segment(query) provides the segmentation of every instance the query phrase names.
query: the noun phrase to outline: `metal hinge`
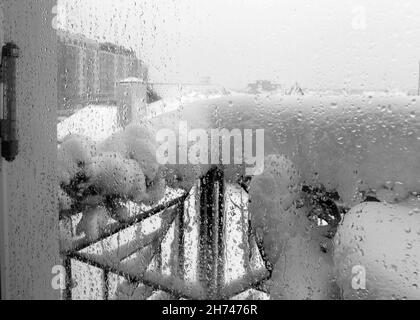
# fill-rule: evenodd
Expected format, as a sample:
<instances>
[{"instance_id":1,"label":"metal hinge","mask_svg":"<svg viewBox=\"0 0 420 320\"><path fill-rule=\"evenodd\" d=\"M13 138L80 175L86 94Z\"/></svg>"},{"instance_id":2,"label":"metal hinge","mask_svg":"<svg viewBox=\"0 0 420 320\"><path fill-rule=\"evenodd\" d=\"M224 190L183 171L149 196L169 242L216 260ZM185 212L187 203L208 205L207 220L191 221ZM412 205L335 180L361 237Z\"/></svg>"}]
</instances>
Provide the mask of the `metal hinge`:
<instances>
[{"instance_id":1,"label":"metal hinge","mask_svg":"<svg viewBox=\"0 0 420 320\"><path fill-rule=\"evenodd\" d=\"M17 124L16 126L17 116L16 93L16 62L19 57L20 53L19 47L16 44L9 42L2 47L1 55L0 74L0 82L2 85L2 91L1 95L3 99L3 108L0 121L1 154L2 157L9 161L14 161L18 153Z\"/></svg>"}]
</instances>

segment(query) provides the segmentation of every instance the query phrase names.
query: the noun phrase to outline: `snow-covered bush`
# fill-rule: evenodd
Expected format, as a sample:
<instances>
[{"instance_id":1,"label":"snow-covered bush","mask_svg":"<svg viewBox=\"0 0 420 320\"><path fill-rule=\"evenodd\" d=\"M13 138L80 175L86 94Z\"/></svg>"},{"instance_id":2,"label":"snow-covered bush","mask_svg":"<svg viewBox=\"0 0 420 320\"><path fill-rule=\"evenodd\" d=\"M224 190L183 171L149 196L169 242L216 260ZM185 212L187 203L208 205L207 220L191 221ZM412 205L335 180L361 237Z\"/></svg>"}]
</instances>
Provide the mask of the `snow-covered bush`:
<instances>
[{"instance_id":1,"label":"snow-covered bush","mask_svg":"<svg viewBox=\"0 0 420 320\"><path fill-rule=\"evenodd\" d=\"M96 143L87 138L79 135L72 135L67 137L58 148L58 172L60 185L58 190L59 204L61 212L69 215L83 212L83 217L77 229L79 233L85 233L88 237L95 238L108 222L106 216L124 220L130 215L125 204L130 201L139 204L152 205L157 203L164 197L166 186L163 174L155 157L154 132L145 126L131 125L113 135L104 141Z\"/></svg>"},{"instance_id":2,"label":"snow-covered bush","mask_svg":"<svg viewBox=\"0 0 420 320\"><path fill-rule=\"evenodd\" d=\"M103 152L92 158L91 162L86 167L86 175L89 185L94 187L99 193L105 196L118 196L129 199L136 199L138 203L144 198L144 194L146 187L145 177L139 163L134 160L124 158L122 155L114 152Z\"/></svg>"},{"instance_id":3,"label":"snow-covered bush","mask_svg":"<svg viewBox=\"0 0 420 320\"><path fill-rule=\"evenodd\" d=\"M89 163L94 155L96 155L96 144L91 140L89 138L78 135L70 135L66 137L59 147L57 155L58 164L58 168L59 182L66 185L70 184L70 180L80 173L85 164Z\"/></svg>"},{"instance_id":4,"label":"snow-covered bush","mask_svg":"<svg viewBox=\"0 0 420 320\"><path fill-rule=\"evenodd\" d=\"M250 185L250 203L249 208L252 226L256 229L257 236L262 240L266 256L273 267L273 273L271 281L270 291L272 299L326 299L332 296L334 291L333 280L333 266L331 252L331 240L327 238L325 228L319 227L315 220L308 218L308 207L299 205L303 196L301 192L301 177L292 162L283 156L277 155L266 156L264 174L254 177Z\"/></svg>"},{"instance_id":5,"label":"snow-covered bush","mask_svg":"<svg viewBox=\"0 0 420 320\"><path fill-rule=\"evenodd\" d=\"M282 156L270 155L265 159L265 169L263 174L253 178L250 187L250 201L249 208L252 226L257 230L257 234L262 238L266 255L272 264L276 263L283 246L284 241L294 236L297 232L301 232L302 218L296 214L296 209L294 203L298 196L296 189L299 183L300 178L298 173L291 162Z\"/></svg>"}]
</instances>

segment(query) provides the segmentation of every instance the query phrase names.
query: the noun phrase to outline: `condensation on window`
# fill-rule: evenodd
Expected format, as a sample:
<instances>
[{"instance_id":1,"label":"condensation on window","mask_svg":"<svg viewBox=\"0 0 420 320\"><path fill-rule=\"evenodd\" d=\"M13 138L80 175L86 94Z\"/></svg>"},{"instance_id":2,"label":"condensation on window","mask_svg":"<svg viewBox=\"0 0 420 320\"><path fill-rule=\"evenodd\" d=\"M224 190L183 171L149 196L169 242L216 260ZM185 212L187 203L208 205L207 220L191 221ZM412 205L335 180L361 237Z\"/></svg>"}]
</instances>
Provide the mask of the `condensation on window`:
<instances>
[{"instance_id":1,"label":"condensation on window","mask_svg":"<svg viewBox=\"0 0 420 320\"><path fill-rule=\"evenodd\" d=\"M57 161L61 256L66 270L66 284L61 296L66 299L420 299L419 277L420 267L420 139L419 106L420 82L419 5L413 1L327 1L321 5L310 1L175 1L109 0L105 1L59 0L53 11L58 44Z\"/></svg>"}]
</instances>

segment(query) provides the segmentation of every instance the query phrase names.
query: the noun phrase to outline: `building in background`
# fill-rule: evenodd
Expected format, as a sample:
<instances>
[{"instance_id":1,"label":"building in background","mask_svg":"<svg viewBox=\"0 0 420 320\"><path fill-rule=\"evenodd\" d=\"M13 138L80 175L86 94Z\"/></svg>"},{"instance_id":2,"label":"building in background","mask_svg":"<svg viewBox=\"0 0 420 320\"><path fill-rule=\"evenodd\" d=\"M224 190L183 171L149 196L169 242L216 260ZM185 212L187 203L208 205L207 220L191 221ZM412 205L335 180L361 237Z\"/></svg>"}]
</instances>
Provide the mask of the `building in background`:
<instances>
[{"instance_id":1,"label":"building in background","mask_svg":"<svg viewBox=\"0 0 420 320\"><path fill-rule=\"evenodd\" d=\"M129 78L137 78L146 82L148 77L148 70L133 50L110 43L101 43L87 38L82 35L76 34L61 30L58 30L58 108L59 116L65 117L90 104L116 104L116 86L119 81Z\"/></svg>"},{"instance_id":2,"label":"building in background","mask_svg":"<svg viewBox=\"0 0 420 320\"><path fill-rule=\"evenodd\" d=\"M268 80L258 80L258 81L248 84L247 88L246 89L247 92L253 94L257 94L267 92L274 92L278 91L282 89L282 85L274 83Z\"/></svg>"}]
</instances>

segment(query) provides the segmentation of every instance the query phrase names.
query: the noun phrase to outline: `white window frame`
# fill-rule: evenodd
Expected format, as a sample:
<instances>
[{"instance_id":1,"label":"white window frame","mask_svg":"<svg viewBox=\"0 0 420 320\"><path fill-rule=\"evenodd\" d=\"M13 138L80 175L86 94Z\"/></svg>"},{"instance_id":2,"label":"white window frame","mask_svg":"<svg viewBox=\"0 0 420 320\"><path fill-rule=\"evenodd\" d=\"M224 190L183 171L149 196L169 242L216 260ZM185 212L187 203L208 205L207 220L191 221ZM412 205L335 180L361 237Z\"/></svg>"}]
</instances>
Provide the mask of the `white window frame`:
<instances>
[{"instance_id":1,"label":"white window frame","mask_svg":"<svg viewBox=\"0 0 420 320\"><path fill-rule=\"evenodd\" d=\"M57 79L56 31L52 28L53 8L58 0L19 1L13 0L2 0L3 16L1 30L5 34L0 39L2 43L12 41L20 47L21 53L17 67L17 92L19 148L19 154L16 160L10 163L0 159L0 225L1 299L60 299L60 291L52 288L52 267L61 264L59 254L58 207L56 197L56 184L55 163L56 159Z\"/></svg>"}]
</instances>

